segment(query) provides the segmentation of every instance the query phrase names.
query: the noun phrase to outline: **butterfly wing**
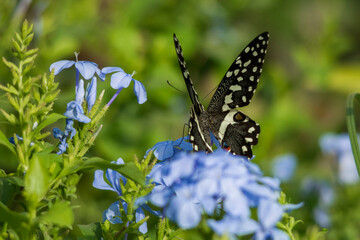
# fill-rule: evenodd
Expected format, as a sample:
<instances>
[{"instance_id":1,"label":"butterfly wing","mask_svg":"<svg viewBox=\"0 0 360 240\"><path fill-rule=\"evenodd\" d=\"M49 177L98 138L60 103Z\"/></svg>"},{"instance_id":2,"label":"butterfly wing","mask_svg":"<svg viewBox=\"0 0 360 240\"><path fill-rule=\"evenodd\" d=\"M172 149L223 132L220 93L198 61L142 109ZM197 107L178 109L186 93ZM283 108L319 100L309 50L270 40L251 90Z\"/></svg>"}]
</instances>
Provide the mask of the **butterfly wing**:
<instances>
[{"instance_id":1,"label":"butterfly wing","mask_svg":"<svg viewBox=\"0 0 360 240\"><path fill-rule=\"evenodd\" d=\"M192 143L193 149L195 151L201 151L212 152L212 146L209 129L205 126L207 126L206 119L203 118L203 115L199 116L200 115L196 115L194 108L191 108L189 123L189 135L190 143Z\"/></svg>"},{"instance_id":2,"label":"butterfly wing","mask_svg":"<svg viewBox=\"0 0 360 240\"><path fill-rule=\"evenodd\" d=\"M269 37L268 32L264 32L258 36L251 42L247 46L239 55L232 64L221 81L208 107L207 111L217 113L248 105L257 87L261 73Z\"/></svg>"},{"instance_id":3,"label":"butterfly wing","mask_svg":"<svg viewBox=\"0 0 360 240\"><path fill-rule=\"evenodd\" d=\"M239 55L232 64L220 83L211 101L207 110L211 119L218 119L212 121L211 130L224 148L229 148L234 154L246 156L252 158L252 146L257 144L260 131L260 127L257 123L241 112L233 108L244 107L249 104L257 87L261 73L268 43L269 35L266 31L251 41Z\"/></svg>"},{"instance_id":4,"label":"butterfly wing","mask_svg":"<svg viewBox=\"0 0 360 240\"><path fill-rule=\"evenodd\" d=\"M205 127L206 124L207 123L200 119L201 114L205 112L204 107L199 101L198 96L193 86L190 76L188 69L187 71L186 63L184 59L181 46L175 34L173 36L174 42L179 64L181 69L182 74L184 78L192 104L190 115L189 126L189 138L194 150L197 151L201 150L204 151L211 152L212 150L211 146L210 133L207 127Z\"/></svg>"},{"instance_id":5,"label":"butterfly wing","mask_svg":"<svg viewBox=\"0 0 360 240\"><path fill-rule=\"evenodd\" d=\"M223 113L209 113L209 119L212 124L210 125L211 131L219 141L222 147L231 151L233 154L247 156L248 158L252 158L252 146L257 144L258 140L258 136L260 132L260 127L257 123L241 112L234 109L234 110L222 112Z\"/></svg>"},{"instance_id":6,"label":"butterfly wing","mask_svg":"<svg viewBox=\"0 0 360 240\"><path fill-rule=\"evenodd\" d=\"M174 42L179 64L181 69L182 74L184 78L188 91L191 100L196 114L200 115L201 112L204 112L204 107L199 101L197 93L194 88L190 76L189 72L187 69L185 59L184 59L181 46L175 34L173 36Z\"/></svg>"}]
</instances>

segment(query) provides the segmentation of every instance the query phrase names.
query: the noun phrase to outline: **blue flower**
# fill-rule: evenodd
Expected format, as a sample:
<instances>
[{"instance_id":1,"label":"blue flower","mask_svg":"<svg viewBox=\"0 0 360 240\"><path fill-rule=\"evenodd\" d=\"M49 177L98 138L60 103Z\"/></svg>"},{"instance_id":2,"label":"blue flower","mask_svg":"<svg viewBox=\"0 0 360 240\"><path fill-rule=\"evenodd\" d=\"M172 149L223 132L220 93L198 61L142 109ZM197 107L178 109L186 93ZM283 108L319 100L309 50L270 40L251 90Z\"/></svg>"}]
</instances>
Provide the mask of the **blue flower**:
<instances>
[{"instance_id":1,"label":"blue flower","mask_svg":"<svg viewBox=\"0 0 360 240\"><path fill-rule=\"evenodd\" d=\"M76 132L75 128L73 126L74 122L73 119L69 118L66 119L65 135L66 137L69 136L70 133L70 139L71 139L75 136Z\"/></svg>"},{"instance_id":2,"label":"blue flower","mask_svg":"<svg viewBox=\"0 0 360 240\"><path fill-rule=\"evenodd\" d=\"M127 181L126 178L116 171L111 169L107 169L105 175L108 182L104 181L104 171L100 170L96 170L94 176L93 187L104 190L110 190L116 192L120 196L122 196L122 192L120 184L121 181L125 185ZM108 209L104 211L103 215L104 221L109 220L112 224L122 223L120 210L119 206L120 202L119 201L112 203ZM150 209L146 204L144 204L140 201L136 201L135 204L137 207L135 211L135 221L138 222L145 218L144 209L158 216L159 216L159 213ZM139 231L143 233L147 233L147 223L145 222L139 227ZM127 203L123 200L120 201L123 206L126 213L127 211ZM119 164L124 164L124 161L120 158L114 163Z\"/></svg>"},{"instance_id":3,"label":"blue flower","mask_svg":"<svg viewBox=\"0 0 360 240\"><path fill-rule=\"evenodd\" d=\"M104 75L112 73L111 78L111 82L110 84L112 88L118 90L112 98L107 105L110 105L120 92L123 88L127 88L130 84L132 80L134 83L134 92L137 98L139 104L146 102L147 98L147 94L144 85L140 82L139 81L132 78L135 72L132 74L128 74L124 72L124 70L118 67L106 67L101 70L101 71Z\"/></svg>"},{"instance_id":4,"label":"blue flower","mask_svg":"<svg viewBox=\"0 0 360 240\"><path fill-rule=\"evenodd\" d=\"M53 131L53 136L61 141L60 142L60 143L58 147L59 147L59 151L56 153L59 155L65 152L68 146L67 142L66 141L67 135L62 131L58 128L54 128Z\"/></svg>"},{"instance_id":5,"label":"blue flower","mask_svg":"<svg viewBox=\"0 0 360 240\"><path fill-rule=\"evenodd\" d=\"M119 204L121 203L119 201L115 201L117 202L112 203L108 209L103 212L103 221L107 220L113 224L117 224L122 223L122 221L120 217L121 216ZM144 212L142 208L138 207L135 211L135 222L139 222L140 221L146 217ZM139 231L144 234L148 232L147 224L145 221L143 224L139 226ZM127 214L127 209L128 207L126 202L122 200L121 200L124 210Z\"/></svg>"},{"instance_id":6,"label":"blue flower","mask_svg":"<svg viewBox=\"0 0 360 240\"><path fill-rule=\"evenodd\" d=\"M78 61L62 60L54 63L50 66L49 70L52 71L53 68L54 70L54 74L56 75L58 74L64 69L72 67L75 63L76 72L77 71L81 74L83 78L87 80L93 77L96 73L103 82L105 79L105 75L101 73L101 72L96 63L89 61Z\"/></svg>"},{"instance_id":7,"label":"blue flower","mask_svg":"<svg viewBox=\"0 0 360 240\"><path fill-rule=\"evenodd\" d=\"M176 154L182 151L192 151L192 144L186 141L190 138L187 135L186 137L180 138L174 141L170 140L157 143L151 148L147 150L146 154L147 156L150 151L154 151L154 154L157 159L162 161L168 159L172 157Z\"/></svg>"},{"instance_id":8,"label":"blue flower","mask_svg":"<svg viewBox=\"0 0 360 240\"><path fill-rule=\"evenodd\" d=\"M348 134L335 134L329 133L324 135L320 139L320 145L323 152L326 153L335 154L338 160L339 168L338 172L339 182L346 184L351 184L355 183L359 181L359 176L355 162L352 152L350 140Z\"/></svg>"},{"instance_id":9,"label":"blue flower","mask_svg":"<svg viewBox=\"0 0 360 240\"><path fill-rule=\"evenodd\" d=\"M104 180L104 171L102 170L96 170L95 173L94 177L93 186L98 189L106 190L110 190L116 192L121 197L122 193L120 185L120 181L122 181L124 185L126 184L127 180L126 178L116 171L111 169L107 169L105 173L105 178L109 181L110 185ZM115 163L119 165L125 164L124 163L124 162L120 157Z\"/></svg>"},{"instance_id":10,"label":"blue flower","mask_svg":"<svg viewBox=\"0 0 360 240\"><path fill-rule=\"evenodd\" d=\"M86 116L85 117L84 111L82 107L82 103L84 98L85 93L84 88L84 83L81 79L78 87L76 93L75 101L72 101L67 104L67 108L65 113L63 114L67 117L71 119L77 120L77 121L85 123L88 123L92 120Z\"/></svg>"},{"instance_id":11,"label":"blue flower","mask_svg":"<svg viewBox=\"0 0 360 240\"><path fill-rule=\"evenodd\" d=\"M292 154L286 154L278 156L273 160L273 162L272 171L274 176L285 182L289 181L292 177L294 173L297 163L296 156Z\"/></svg>"},{"instance_id":12,"label":"blue flower","mask_svg":"<svg viewBox=\"0 0 360 240\"><path fill-rule=\"evenodd\" d=\"M15 141L14 137L10 137L9 142L13 144L14 146L16 144ZM17 133L16 136L16 137L18 141L23 141L23 138L18 135Z\"/></svg>"},{"instance_id":13,"label":"blue flower","mask_svg":"<svg viewBox=\"0 0 360 240\"><path fill-rule=\"evenodd\" d=\"M65 113L64 114L66 117L79 121L79 122L88 123L92 120L86 116L85 115L81 105L77 104L79 103L75 101L72 101L67 104L67 108Z\"/></svg>"}]
</instances>

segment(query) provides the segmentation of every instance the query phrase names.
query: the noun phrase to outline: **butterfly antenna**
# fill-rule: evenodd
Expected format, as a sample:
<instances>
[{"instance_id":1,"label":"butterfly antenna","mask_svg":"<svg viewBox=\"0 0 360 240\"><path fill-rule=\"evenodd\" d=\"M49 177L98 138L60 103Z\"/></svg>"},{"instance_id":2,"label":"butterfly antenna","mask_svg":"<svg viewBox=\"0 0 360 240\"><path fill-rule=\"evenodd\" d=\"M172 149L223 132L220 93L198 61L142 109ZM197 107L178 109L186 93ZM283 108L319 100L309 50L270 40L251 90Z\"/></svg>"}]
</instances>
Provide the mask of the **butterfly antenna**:
<instances>
[{"instance_id":1,"label":"butterfly antenna","mask_svg":"<svg viewBox=\"0 0 360 240\"><path fill-rule=\"evenodd\" d=\"M167 80L167 84L173 88L177 91L183 93L181 94L185 94L185 93L174 86L168 81L170 80Z\"/></svg>"},{"instance_id":2,"label":"butterfly antenna","mask_svg":"<svg viewBox=\"0 0 360 240\"><path fill-rule=\"evenodd\" d=\"M187 126L188 128L189 124L187 123L185 123L183 127L183 132L181 140L179 144L175 146L180 146L185 137L185 127Z\"/></svg>"},{"instance_id":3,"label":"butterfly antenna","mask_svg":"<svg viewBox=\"0 0 360 240\"><path fill-rule=\"evenodd\" d=\"M205 101L203 100L205 99L213 92L217 89L220 84L219 84L211 90L204 98L202 98L201 102Z\"/></svg>"}]
</instances>

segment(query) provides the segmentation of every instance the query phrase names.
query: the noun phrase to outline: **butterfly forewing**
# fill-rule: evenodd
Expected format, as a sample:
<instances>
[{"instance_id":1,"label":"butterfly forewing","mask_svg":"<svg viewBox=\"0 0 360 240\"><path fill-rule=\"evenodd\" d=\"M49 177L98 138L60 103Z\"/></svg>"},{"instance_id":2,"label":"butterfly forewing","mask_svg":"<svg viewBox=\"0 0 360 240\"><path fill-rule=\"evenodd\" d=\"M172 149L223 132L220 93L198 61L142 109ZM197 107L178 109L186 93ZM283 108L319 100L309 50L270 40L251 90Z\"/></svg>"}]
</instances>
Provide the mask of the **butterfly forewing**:
<instances>
[{"instance_id":1,"label":"butterfly forewing","mask_svg":"<svg viewBox=\"0 0 360 240\"><path fill-rule=\"evenodd\" d=\"M212 98L207 110L209 112L220 112L236 108L245 106L249 104L253 95L256 90L258 82L260 77L268 43L269 35L267 31L258 36L251 42L250 42L234 61L224 76Z\"/></svg>"},{"instance_id":2,"label":"butterfly forewing","mask_svg":"<svg viewBox=\"0 0 360 240\"><path fill-rule=\"evenodd\" d=\"M174 42L179 64L181 69L182 74L184 78L189 94L196 113L197 114L199 114L204 111L204 109L203 105L199 102L197 93L196 92L193 86L193 84L191 80L189 72L187 69L185 59L184 59L181 46L175 34L173 36Z\"/></svg>"}]
</instances>

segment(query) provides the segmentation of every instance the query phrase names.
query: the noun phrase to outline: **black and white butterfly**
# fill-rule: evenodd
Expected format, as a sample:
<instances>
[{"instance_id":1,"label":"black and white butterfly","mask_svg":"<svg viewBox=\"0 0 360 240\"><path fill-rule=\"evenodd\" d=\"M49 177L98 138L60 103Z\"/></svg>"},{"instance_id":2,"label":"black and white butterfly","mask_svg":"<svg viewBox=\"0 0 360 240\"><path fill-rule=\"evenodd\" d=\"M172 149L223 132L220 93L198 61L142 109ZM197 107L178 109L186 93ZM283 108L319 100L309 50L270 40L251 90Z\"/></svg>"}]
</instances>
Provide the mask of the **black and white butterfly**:
<instances>
[{"instance_id":1,"label":"black and white butterfly","mask_svg":"<svg viewBox=\"0 0 360 240\"><path fill-rule=\"evenodd\" d=\"M268 42L269 36L268 32L264 32L251 41L235 60L230 67L223 78L213 96L207 109L200 103L189 74L179 41L174 33L174 37L175 48L182 73L192 102L189 124L189 138L195 151L203 151L212 152L212 144L210 132L215 136L223 148L227 149L234 154L252 157L252 146L257 144L260 131L260 125L235 108L246 106L249 104L256 90L262 70Z\"/></svg>"}]
</instances>

